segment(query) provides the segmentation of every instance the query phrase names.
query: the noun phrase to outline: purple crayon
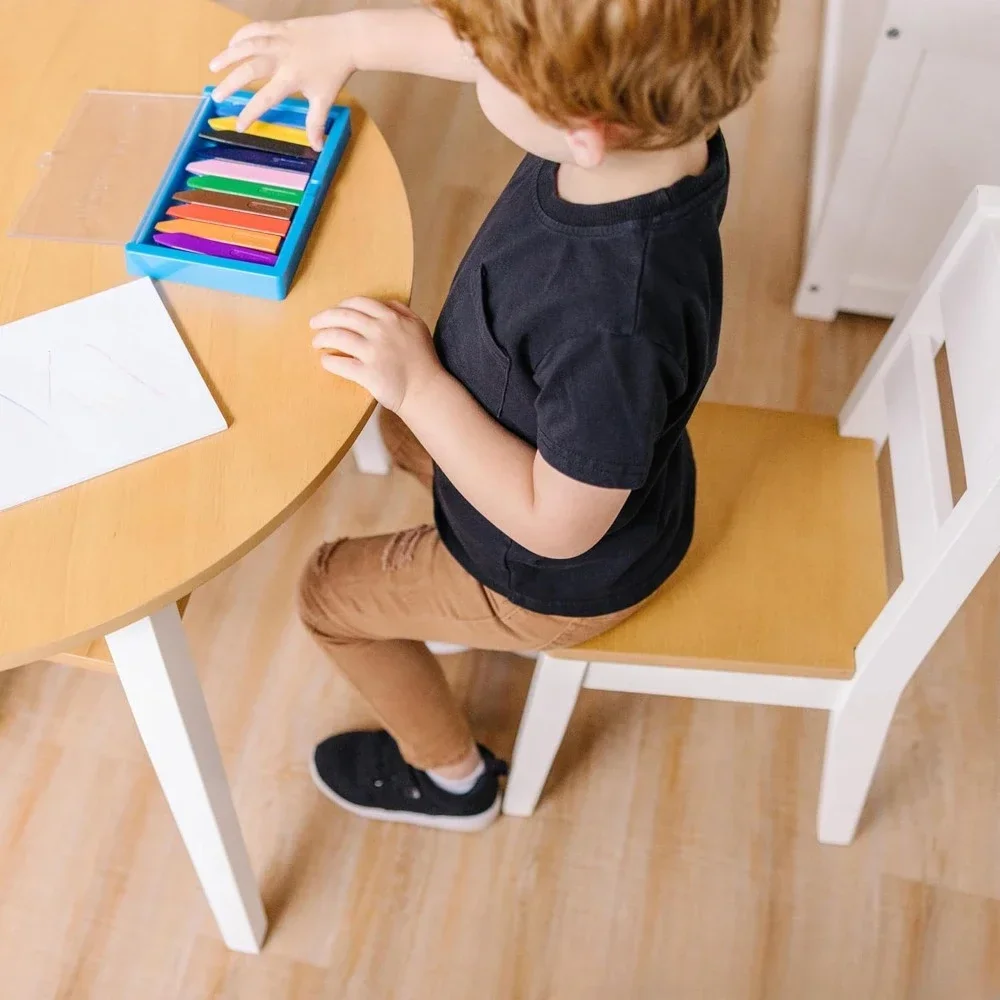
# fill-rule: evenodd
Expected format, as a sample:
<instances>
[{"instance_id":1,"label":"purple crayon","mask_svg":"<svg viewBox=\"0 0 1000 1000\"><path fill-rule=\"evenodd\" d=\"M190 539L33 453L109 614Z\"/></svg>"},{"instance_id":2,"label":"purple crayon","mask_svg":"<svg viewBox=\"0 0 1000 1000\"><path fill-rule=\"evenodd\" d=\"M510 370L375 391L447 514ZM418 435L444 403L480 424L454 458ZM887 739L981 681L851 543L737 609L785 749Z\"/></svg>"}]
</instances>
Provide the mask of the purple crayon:
<instances>
[{"instance_id":1,"label":"purple crayon","mask_svg":"<svg viewBox=\"0 0 1000 1000\"><path fill-rule=\"evenodd\" d=\"M279 255L184 234L175 234L155 233L153 238L156 243L170 248L227 259L273 267L277 262Z\"/></svg>"}]
</instances>

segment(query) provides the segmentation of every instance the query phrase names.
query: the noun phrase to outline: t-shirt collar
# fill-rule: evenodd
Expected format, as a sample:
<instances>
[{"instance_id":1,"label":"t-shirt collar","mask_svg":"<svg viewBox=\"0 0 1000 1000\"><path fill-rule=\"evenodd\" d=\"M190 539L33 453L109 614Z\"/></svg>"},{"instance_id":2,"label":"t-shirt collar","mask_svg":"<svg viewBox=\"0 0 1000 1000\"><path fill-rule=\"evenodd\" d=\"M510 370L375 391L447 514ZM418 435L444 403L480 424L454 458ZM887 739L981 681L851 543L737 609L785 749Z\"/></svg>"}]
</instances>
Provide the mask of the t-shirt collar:
<instances>
[{"instance_id":1,"label":"t-shirt collar","mask_svg":"<svg viewBox=\"0 0 1000 1000\"><path fill-rule=\"evenodd\" d=\"M671 186L623 200L600 204L579 204L566 201L559 196L557 188L558 163L539 159L535 185L538 206L547 217L563 225L577 227L605 226L636 221L662 215L686 205L698 196L724 184L728 173L728 158L721 130L717 130L708 142L709 157L706 168L700 175L683 177Z\"/></svg>"}]
</instances>

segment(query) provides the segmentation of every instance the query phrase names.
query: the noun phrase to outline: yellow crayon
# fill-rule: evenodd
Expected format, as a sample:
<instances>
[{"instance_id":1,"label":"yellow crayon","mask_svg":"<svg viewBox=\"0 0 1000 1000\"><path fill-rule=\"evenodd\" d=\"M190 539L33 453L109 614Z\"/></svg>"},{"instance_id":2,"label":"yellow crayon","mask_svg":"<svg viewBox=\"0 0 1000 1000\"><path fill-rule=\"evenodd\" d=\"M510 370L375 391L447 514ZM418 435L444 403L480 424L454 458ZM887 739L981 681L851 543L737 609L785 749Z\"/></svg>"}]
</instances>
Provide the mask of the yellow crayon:
<instances>
[{"instance_id":1,"label":"yellow crayon","mask_svg":"<svg viewBox=\"0 0 1000 1000\"><path fill-rule=\"evenodd\" d=\"M246 134L283 141L305 146L310 146L305 129L287 125L283 125L260 121L255 121L244 130ZM236 131L236 117L222 117L208 120L209 126L216 131Z\"/></svg>"}]
</instances>

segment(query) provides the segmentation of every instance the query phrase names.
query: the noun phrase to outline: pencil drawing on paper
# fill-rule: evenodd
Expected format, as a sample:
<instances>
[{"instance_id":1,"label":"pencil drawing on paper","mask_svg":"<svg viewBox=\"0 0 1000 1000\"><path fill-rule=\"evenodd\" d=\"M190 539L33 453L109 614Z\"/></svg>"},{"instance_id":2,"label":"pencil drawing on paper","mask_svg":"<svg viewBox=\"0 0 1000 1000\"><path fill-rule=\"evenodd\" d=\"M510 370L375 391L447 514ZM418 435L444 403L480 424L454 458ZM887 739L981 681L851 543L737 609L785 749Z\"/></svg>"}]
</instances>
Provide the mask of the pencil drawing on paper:
<instances>
[{"instance_id":1,"label":"pencil drawing on paper","mask_svg":"<svg viewBox=\"0 0 1000 1000\"><path fill-rule=\"evenodd\" d=\"M151 282L143 279L0 328L0 511L225 430L225 421Z\"/></svg>"}]
</instances>

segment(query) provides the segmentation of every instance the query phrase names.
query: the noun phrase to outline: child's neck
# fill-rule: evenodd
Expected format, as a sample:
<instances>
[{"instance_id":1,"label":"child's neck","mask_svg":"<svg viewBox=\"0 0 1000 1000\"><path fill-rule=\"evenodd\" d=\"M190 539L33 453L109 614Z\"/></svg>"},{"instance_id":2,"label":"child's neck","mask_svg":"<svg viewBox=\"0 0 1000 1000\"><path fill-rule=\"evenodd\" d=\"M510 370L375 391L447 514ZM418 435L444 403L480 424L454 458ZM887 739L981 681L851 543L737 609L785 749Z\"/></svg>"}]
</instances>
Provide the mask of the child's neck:
<instances>
[{"instance_id":1,"label":"child's neck","mask_svg":"<svg viewBox=\"0 0 1000 1000\"><path fill-rule=\"evenodd\" d=\"M668 187L686 176L696 176L704 171L708 162L708 144L703 136L682 146L663 150L621 150L608 153L598 167L583 168L574 163L560 164L557 177L557 187L560 197L569 202L580 204L601 204L623 200Z\"/></svg>"}]
</instances>

